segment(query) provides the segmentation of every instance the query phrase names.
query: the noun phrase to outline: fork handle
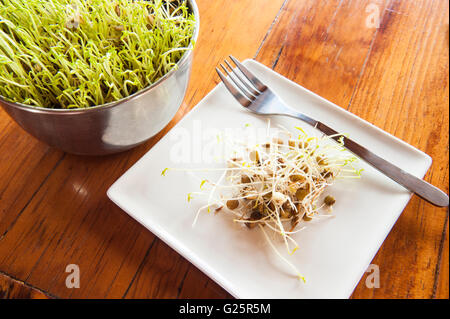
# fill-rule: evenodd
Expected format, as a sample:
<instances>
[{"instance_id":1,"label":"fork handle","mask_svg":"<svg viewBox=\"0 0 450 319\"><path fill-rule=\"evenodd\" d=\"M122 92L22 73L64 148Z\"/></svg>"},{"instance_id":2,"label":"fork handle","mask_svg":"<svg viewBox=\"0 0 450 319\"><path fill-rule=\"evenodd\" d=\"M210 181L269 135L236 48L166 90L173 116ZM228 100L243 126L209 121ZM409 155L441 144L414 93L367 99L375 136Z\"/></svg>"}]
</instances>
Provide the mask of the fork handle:
<instances>
[{"instance_id":1,"label":"fork handle","mask_svg":"<svg viewBox=\"0 0 450 319\"><path fill-rule=\"evenodd\" d=\"M408 173L373 153L364 147L350 139L343 136L344 146L350 151L387 176L407 189L429 202L440 207L445 207L449 205L449 197L444 192L432 185ZM318 121L315 127L328 136L339 134L338 132L326 125ZM338 142L342 135L341 135L331 137Z\"/></svg>"}]
</instances>

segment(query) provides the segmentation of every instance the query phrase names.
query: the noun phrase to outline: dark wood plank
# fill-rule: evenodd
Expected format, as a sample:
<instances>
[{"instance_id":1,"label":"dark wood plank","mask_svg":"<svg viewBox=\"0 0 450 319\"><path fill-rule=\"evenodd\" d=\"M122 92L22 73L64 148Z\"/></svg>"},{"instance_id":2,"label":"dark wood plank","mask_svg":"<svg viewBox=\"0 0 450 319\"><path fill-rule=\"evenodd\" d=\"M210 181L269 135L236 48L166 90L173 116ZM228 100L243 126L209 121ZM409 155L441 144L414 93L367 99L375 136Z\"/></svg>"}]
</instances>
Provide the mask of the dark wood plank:
<instances>
[{"instance_id":1,"label":"dark wood plank","mask_svg":"<svg viewBox=\"0 0 450 319\"><path fill-rule=\"evenodd\" d=\"M104 296L115 282L118 271L131 268L128 278L118 277L121 281L129 282L142 259L154 236L125 214L106 198L105 193L110 181L102 181L94 174L108 163L110 172L107 176L113 179L118 177L125 166L130 166L126 158L119 155L102 158L83 158L67 155L66 158L51 176L52 183L45 183L12 228L0 242L0 262L2 270L33 285L59 296L67 297L76 292L85 292L86 296L99 297ZM79 264L81 275L81 289L67 289L65 283L66 275L65 270L68 264ZM107 278L111 281L99 286L97 279Z\"/></svg>"},{"instance_id":2,"label":"dark wood plank","mask_svg":"<svg viewBox=\"0 0 450 319\"><path fill-rule=\"evenodd\" d=\"M277 24L273 28L256 58L259 61L297 83L333 102L343 107L347 107L364 66L377 30L365 27L367 17L366 8L373 1L313 1L292 0L287 2ZM384 9L391 1L380 1L380 11L382 15Z\"/></svg>"},{"instance_id":3,"label":"dark wood plank","mask_svg":"<svg viewBox=\"0 0 450 319\"><path fill-rule=\"evenodd\" d=\"M28 135L0 108L0 239L10 229L37 190L59 162L63 156L62 152L53 149L40 142Z\"/></svg>"},{"instance_id":4,"label":"dark wood plank","mask_svg":"<svg viewBox=\"0 0 450 319\"><path fill-rule=\"evenodd\" d=\"M432 297L440 299L449 299L449 264L448 266L449 260L449 229L448 212L447 214L447 219L441 244L440 253L440 263L437 269L436 268L434 289Z\"/></svg>"},{"instance_id":5,"label":"dark wood plank","mask_svg":"<svg viewBox=\"0 0 450 319\"><path fill-rule=\"evenodd\" d=\"M365 69L354 95L349 110L427 153L433 158L433 163L425 179L448 192L448 128L449 119L448 100L448 1L402 1L396 3L386 12ZM381 277L379 289L367 289L362 281L352 296L356 298L448 298L448 287L433 293L437 275L448 273L448 257L445 261L439 253L448 211L442 208L436 208L414 196L410 203L398 221L372 263L379 265ZM437 271L439 264L442 272Z\"/></svg>"},{"instance_id":6,"label":"dark wood plank","mask_svg":"<svg viewBox=\"0 0 450 319\"><path fill-rule=\"evenodd\" d=\"M0 272L0 299L47 299L52 298L46 294L38 289L29 286L23 282L14 279Z\"/></svg>"},{"instance_id":7,"label":"dark wood plank","mask_svg":"<svg viewBox=\"0 0 450 319\"><path fill-rule=\"evenodd\" d=\"M213 281L205 276L202 272L192 265L190 267L182 284L179 288L178 298L187 298L185 299L194 298L203 299L207 298L218 299L232 299L233 297L226 291Z\"/></svg>"}]
</instances>

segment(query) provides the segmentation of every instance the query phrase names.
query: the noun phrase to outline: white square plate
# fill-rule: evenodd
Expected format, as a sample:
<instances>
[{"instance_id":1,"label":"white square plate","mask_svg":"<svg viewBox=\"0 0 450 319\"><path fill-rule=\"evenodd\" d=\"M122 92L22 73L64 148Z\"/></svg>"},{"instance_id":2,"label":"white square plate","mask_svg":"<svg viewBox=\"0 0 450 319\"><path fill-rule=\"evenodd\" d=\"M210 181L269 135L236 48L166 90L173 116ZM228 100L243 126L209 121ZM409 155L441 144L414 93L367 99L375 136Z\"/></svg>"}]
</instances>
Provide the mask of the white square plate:
<instances>
[{"instance_id":1,"label":"white square plate","mask_svg":"<svg viewBox=\"0 0 450 319\"><path fill-rule=\"evenodd\" d=\"M296 279L290 270L275 255L258 229L248 230L244 227L237 227L226 214L201 214L196 225L191 227L198 207L206 203L200 199L188 204L187 193L199 190L199 181L188 174L177 171L169 171L164 177L160 174L165 167L186 167L184 163L174 163L173 148L187 132L191 138L182 142L192 153L193 159L200 156L201 147L205 142L196 130L241 128L248 123L256 127L266 127L266 119L245 111L226 90L223 84L219 84L186 116L144 156L110 187L107 194L111 200L237 298L348 298L392 227L410 199L410 193L365 163L359 164L364 170L361 180L338 180L329 190L337 199L333 213L335 217L311 225L294 237L300 247L289 259L306 278L306 283ZM429 156L315 94L281 76L268 68L252 60L247 60L243 63L289 105L308 115L329 125L414 175L422 178L431 164ZM294 119L272 118L272 123L290 127L307 125ZM198 163L189 167L204 167L212 164ZM283 250L280 242L278 249Z\"/></svg>"}]
</instances>

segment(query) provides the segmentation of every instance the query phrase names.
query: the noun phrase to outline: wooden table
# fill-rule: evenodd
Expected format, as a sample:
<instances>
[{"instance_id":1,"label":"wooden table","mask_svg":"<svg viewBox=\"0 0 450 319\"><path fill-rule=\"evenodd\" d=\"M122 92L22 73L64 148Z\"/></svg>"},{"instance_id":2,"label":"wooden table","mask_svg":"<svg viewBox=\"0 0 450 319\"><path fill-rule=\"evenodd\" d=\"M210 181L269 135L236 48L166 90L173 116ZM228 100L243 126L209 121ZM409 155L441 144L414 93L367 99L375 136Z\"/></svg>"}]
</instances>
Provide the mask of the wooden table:
<instances>
[{"instance_id":1,"label":"wooden table","mask_svg":"<svg viewBox=\"0 0 450 319\"><path fill-rule=\"evenodd\" d=\"M201 30L196 49L192 77L186 97L174 120L156 137L131 151L107 157L83 157L66 154L51 148L28 135L1 110L0 115L0 297L63 298L228 298L232 297L196 268L117 207L106 196L106 189L145 153L219 82L213 68L230 53L240 59L253 58L303 86L396 136L432 156L433 163L425 179L448 192L449 161L449 92L449 3L445 0L328 0L198 0L201 16ZM366 288L364 276L353 294L353 298L449 298L448 209L436 208L414 196L374 259L380 270L380 288ZM67 264L79 264L81 278L80 289L68 289L65 284Z\"/></svg>"}]
</instances>

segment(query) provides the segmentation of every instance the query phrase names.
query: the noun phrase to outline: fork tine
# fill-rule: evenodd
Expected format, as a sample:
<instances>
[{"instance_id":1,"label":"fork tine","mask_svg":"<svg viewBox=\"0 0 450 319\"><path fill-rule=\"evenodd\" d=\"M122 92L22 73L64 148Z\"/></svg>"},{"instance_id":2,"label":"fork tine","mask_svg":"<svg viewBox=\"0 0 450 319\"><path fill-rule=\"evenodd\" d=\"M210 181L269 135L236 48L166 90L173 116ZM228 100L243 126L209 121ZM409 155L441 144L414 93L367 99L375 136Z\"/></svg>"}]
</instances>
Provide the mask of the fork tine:
<instances>
[{"instance_id":1,"label":"fork tine","mask_svg":"<svg viewBox=\"0 0 450 319\"><path fill-rule=\"evenodd\" d=\"M265 91L268 87L265 85L253 74L235 58L231 55L230 56L229 56L233 62L234 62L239 69L252 84L261 92Z\"/></svg>"},{"instance_id":2,"label":"fork tine","mask_svg":"<svg viewBox=\"0 0 450 319\"><path fill-rule=\"evenodd\" d=\"M237 72L235 72L233 67L225 58L225 62L230 69L233 74L241 83L244 87L245 87L246 91L250 92L253 96L257 97L260 93L261 94L259 91L255 90L252 84L248 84L251 83L247 81ZM226 70L228 74L228 70ZM233 79L231 76L230 77Z\"/></svg>"},{"instance_id":3,"label":"fork tine","mask_svg":"<svg viewBox=\"0 0 450 319\"><path fill-rule=\"evenodd\" d=\"M231 72L222 64L220 64L220 65L225 72L235 85L240 91L244 95L249 99L253 101L259 93L254 90L252 90L256 92L254 93L256 94L252 95L250 90L248 90L246 86L241 83L242 80L232 71ZM237 81L234 77L237 77L238 79ZM229 63L225 60L226 63L229 64Z\"/></svg>"},{"instance_id":4,"label":"fork tine","mask_svg":"<svg viewBox=\"0 0 450 319\"><path fill-rule=\"evenodd\" d=\"M239 103L245 107L248 107L251 103L251 101L238 91L234 86L223 74L216 66L216 71L227 89Z\"/></svg>"}]
</instances>

